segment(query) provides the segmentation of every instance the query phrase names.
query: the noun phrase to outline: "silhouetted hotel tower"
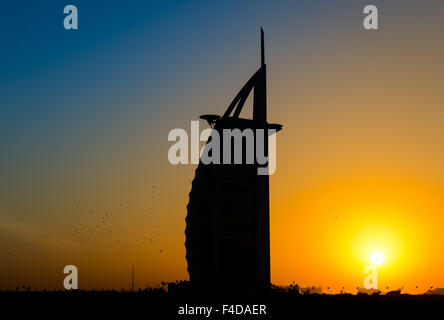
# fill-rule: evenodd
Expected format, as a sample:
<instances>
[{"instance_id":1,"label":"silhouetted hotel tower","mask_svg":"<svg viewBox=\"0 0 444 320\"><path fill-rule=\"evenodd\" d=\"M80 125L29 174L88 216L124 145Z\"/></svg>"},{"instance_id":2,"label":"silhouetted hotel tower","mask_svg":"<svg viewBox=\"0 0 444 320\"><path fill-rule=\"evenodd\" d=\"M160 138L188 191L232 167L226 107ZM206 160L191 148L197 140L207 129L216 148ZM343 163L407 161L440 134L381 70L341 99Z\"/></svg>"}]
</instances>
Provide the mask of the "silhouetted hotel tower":
<instances>
[{"instance_id":1,"label":"silhouetted hotel tower","mask_svg":"<svg viewBox=\"0 0 444 320\"><path fill-rule=\"evenodd\" d=\"M243 141L243 164L222 164L224 150L220 150L221 164L207 164L199 163L189 196L186 221L186 256L191 284L195 287L204 291L219 290L226 291L242 289L251 290L260 290L270 286L270 244L269 221L269 175L257 175L257 168L268 166L258 164L255 157L254 164L245 164L245 141ZM280 130L282 126L267 123L266 96L266 67L264 57L264 34L261 28L261 67L248 81L238 93L222 117L215 115L201 115L220 135L220 145L222 149L222 129L254 129L271 129ZM249 95L253 89L253 119L239 118L240 113ZM264 150L268 155L268 138L264 137Z\"/></svg>"}]
</instances>

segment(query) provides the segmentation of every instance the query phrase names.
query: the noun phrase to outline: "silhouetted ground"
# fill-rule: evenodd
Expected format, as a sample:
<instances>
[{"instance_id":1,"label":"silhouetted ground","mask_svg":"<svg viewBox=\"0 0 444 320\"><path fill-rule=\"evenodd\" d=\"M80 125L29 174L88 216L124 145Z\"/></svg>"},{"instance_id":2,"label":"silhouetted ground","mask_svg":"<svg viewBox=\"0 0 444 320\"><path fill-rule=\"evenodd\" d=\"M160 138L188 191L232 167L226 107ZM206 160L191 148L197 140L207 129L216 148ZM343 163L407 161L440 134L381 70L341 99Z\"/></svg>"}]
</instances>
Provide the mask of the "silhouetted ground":
<instances>
[{"instance_id":1,"label":"silhouetted ground","mask_svg":"<svg viewBox=\"0 0 444 320\"><path fill-rule=\"evenodd\" d=\"M199 294L183 288L171 288L168 292L159 288L134 292L100 291L18 291L0 292L0 304L2 311L12 309L14 315L20 318L26 314L34 316L41 313L46 317L57 317L74 316L88 319L94 316L102 319L108 316L119 316L126 319L137 316L146 319L297 319L303 315L316 319L334 316L349 318L371 317L376 318L392 318L397 319L401 316L417 314L417 319L434 318L441 318L444 310L444 295L411 295L403 294L381 295L360 295L342 294L338 295L316 294L300 294L294 290L273 289L259 294L233 294L229 295L215 294ZM262 304L266 306L267 315L232 314L228 312L223 313L223 305L241 305L244 310L249 306ZM179 309L185 307L213 307L212 314L208 317L204 315L179 315Z\"/></svg>"}]
</instances>

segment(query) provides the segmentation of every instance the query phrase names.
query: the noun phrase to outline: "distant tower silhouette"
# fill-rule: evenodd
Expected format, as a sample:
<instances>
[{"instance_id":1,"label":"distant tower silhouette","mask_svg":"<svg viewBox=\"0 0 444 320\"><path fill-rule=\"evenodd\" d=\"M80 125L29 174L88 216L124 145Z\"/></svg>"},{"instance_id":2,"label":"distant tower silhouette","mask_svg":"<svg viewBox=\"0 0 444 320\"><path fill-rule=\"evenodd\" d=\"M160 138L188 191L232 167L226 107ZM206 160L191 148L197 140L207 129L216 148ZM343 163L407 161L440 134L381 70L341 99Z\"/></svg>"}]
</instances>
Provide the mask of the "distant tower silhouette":
<instances>
[{"instance_id":1,"label":"distant tower silhouette","mask_svg":"<svg viewBox=\"0 0 444 320\"><path fill-rule=\"evenodd\" d=\"M131 290L134 291L135 289L135 280L134 269L134 265L132 265L132 281Z\"/></svg>"},{"instance_id":2,"label":"distant tower silhouette","mask_svg":"<svg viewBox=\"0 0 444 320\"><path fill-rule=\"evenodd\" d=\"M250 290L260 290L270 286L270 246L269 223L269 175L257 175L257 168L268 166L258 164L255 159L253 164L222 164L224 150L221 150L221 164L207 164L199 163L189 196L186 221L186 256L190 278L192 285L205 291L212 290L226 291L243 289ZM207 120L213 129L219 132L222 146L222 129L274 129L278 132L283 126L276 124L268 124L267 119L266 96L266 69L264 49L264 34L261 28L261 66L240 90L222 117L215 115L204 115L200 118ZM253 89L253 119L239 118L240 113L250 93ZM268 155L268 138L266 134L264 141L264 150ZM245 143L242 156L245 161Z\"/></svg>"}]
</instances>

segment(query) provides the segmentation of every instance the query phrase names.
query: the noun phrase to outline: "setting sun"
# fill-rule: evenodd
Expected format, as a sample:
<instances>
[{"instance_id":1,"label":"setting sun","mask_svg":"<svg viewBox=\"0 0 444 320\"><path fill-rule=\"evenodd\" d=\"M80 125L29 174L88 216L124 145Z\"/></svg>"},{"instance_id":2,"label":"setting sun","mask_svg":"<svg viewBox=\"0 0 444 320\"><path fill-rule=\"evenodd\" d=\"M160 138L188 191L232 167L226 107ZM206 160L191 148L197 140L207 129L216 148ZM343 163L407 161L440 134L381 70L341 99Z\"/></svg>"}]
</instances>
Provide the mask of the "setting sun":
<instances>
[{"instance_id":1,"label":"setting sun","mask_svg":"<svg viewBox=\"0 0 444 320\"><path fill-rule=\"evenodd\" d=\"M380 252L374 252L371 256L370 260L371 260L372 263L379 266L380 265L384 262L384 255Z\"/></svg>"}]
</instances>

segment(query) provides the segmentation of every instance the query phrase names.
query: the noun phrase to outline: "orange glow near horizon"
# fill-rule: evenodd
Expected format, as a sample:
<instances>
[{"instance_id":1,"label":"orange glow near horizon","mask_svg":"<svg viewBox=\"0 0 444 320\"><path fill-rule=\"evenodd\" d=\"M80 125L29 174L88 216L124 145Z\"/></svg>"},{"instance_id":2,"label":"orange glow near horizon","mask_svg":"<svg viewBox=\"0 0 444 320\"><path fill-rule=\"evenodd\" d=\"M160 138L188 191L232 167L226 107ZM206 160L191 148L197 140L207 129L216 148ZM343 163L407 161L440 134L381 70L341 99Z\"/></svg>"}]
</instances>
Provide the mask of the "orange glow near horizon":
<instances>
[{"instance_id":1,"label":"orange glow near horizon","mask_svg":"<svg viewBox=\"0 0 444 320\"><path fill-rule=\"evenodd\" d=\"M439 225L429 224L431 220L440 222L439 209L443 191L403 181L363 179L318 187L294 197L290 203L283 204L287 209L280 209L286 212L290 210L301 213L292 217L289 221L276 221L272 226L272 251L276 259L272 267L274 278L277 283L285 284L290 276L304 286L317 285L328 286L337 290L344 286L351 292L355 292L355 287L359 286L364 278L363 270L366 265L372 264L371 257L376 251L383 255L384 261L379 267L379 287L395 289L403 287L407 292L418 293L417 286L424 292L428 286L424 284L424 278L441 279L439 264L442 260L442 255L433 244L443 237L438 233ZM303 274L306 281L298 281L299 274ZM437 266L429 264L432 257L436 260ZM290 234L292 238L288 245L281 246L287 242ZM293 230L288 229L295 226L299 226ZM309 250L305 244L310 243Z\"/></svg>"}]
</instances>

